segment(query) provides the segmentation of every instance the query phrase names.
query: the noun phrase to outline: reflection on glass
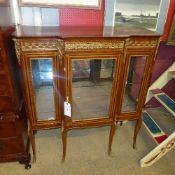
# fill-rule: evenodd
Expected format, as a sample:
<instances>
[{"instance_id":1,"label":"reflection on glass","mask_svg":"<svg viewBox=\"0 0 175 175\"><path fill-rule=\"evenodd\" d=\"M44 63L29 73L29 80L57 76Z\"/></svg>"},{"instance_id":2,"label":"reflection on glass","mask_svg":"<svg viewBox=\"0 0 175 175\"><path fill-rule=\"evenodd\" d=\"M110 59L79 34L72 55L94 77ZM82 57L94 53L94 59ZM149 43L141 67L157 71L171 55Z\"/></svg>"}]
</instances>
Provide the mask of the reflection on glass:
<instances>
[{"instance_id":1,"label":"reflection on glass","mask_svg":"<svg viewBox=\"0 0 175 175\"><path fill-rule=\"evenodd\" d=\"M31 60L32 76L33 86L34 96L34 100L36 108L36 116L38 120L54 120L55 118L54 98L53 83L53 70L52 59L48 58L44 59L33 59Z\"/></svg>"},{"instance_id":2,"label":"reflection on glass","mask_svg":"<svg viewBox=\"0 0 175 175\"><path fill-rule=\"evenodd\" d=\"M87 119L103 117L108 117L108 113L110 102L111 92L114 74L114 70L115 60L113 59L86 59L82 60L78 59L73 59L72 62L72 107L73 105L72 111L72 115L73 119L77 120L82 119Z\"/></svg>"},{"instance_id":3,"label":"reflection on glass","mask_svg":"<svg viewBox=\"0 0 175 175\"><path fill-rule=\"evenodd\" d=\"M127 79L125 91L122 107L122 112L136 111L139 95L142 82L144 73L144 71L146 63L146 56L140 56L134 57L134 56L130 58L130 63L129 63Z\"/></svg>"}]
</instances>

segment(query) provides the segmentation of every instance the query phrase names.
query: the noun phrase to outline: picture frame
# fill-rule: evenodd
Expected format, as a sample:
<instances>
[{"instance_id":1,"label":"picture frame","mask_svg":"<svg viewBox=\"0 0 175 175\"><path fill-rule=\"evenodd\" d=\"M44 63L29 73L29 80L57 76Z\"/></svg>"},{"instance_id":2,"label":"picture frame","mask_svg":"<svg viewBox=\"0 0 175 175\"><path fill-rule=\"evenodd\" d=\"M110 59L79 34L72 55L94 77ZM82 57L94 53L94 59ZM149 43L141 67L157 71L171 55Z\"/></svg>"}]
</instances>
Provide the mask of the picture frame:
<instances>
[{"instance_id":1,"label":"picture frame","mask_svg":"<svg viewBox=\"0 0 175 175\"><path fill-rule=\"evenodd\" d=\"M166 21L168 9L169 7L169 0L164 1L160 0L155 0L157 1L152 2L152 0L148 0L144 2L144 0L131 0L133 1L125 0L116 0L115 17L114 16L115 20L114 23L116 24L128 26L136 26L150 30L160 34L162 34L164 29L164 25ZM150 7L150 4L154 5L152 6L154 7Z\"/></svg>"},{"instance_id":2,"label":"picture frame","mask_svg":"<svg viewBox=\"0 0 175 175\"><path fill-rule=\"evenodd\" d=\"M21 6L30 6L49 7L53 7L70 8L81 8L96 9L100 9L101 7L101 0L66 0L66 2L62 0L19 0L20 7Z\"/></svg>"},{"instance_id":3,"label":"picture frame","mask_svg":"<svg viewBox=\"0 0 175 175\"><path fill-rule=\"evenodd\" d=\"M167 43L169 45L175 45L175 14L174 14L172 22L169 33Z\"/></svg>"}]
</instances>

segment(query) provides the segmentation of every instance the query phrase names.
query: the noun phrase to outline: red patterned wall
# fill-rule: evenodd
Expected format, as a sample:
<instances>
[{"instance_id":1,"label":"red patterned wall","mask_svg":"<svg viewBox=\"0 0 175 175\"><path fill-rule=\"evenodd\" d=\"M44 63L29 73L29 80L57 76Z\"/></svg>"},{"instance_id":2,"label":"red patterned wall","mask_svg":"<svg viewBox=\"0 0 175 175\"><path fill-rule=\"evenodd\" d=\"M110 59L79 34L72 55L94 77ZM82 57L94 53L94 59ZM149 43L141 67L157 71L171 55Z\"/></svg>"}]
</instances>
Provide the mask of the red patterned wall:
<instances>
[{"instance_id":1,"label":"red patterned wall","mask_svg":"<svg viewBox=\"0 0 175 175\"><path fill-rule=\"evenodd\" d=\"M86 27L92 26L96 27L97 30L103 32L104 15L105 7L105 0L102 0L101 4L101 8L99 9L88 9L70 8L62 8L59 10L60 22L60 27L67 26L88 26Z\"/></svg>"}]
</instances>

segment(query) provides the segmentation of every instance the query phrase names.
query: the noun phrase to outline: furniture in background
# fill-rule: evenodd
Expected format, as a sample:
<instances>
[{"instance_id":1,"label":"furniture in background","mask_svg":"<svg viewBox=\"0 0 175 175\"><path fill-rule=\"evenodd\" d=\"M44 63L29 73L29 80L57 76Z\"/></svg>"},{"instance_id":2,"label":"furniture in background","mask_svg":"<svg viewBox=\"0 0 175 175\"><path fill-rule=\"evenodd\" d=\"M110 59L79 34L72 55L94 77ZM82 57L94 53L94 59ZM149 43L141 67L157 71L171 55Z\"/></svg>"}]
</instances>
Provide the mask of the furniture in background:
<instances>
[{"instance_id":1,"label":"furniture in background","mask_svg":"<svg viewBox=\"0 0 175 175\"><path fill-rule=\"evenodd\" d=\"M21 92L22 92L20 85L21 85L19 76L17 58L16 60L14 45L12 41L11 33L15 30L9 27L5 28L1 27L0 30L0 162L17 161L21 163L25 164L25 168L28 169L31 167L30 162L30 154L28 153L29 143L27 131L27 118L25 113L24 102Z\"/></svg>"},{"instance_id":2,"label":"furniture in background","mask_svg":"<svg viewBox=\"0 0 175 175\"><path fill-rule=\"evenodd\" d=\"M114 36L103 36L92 27L72 27L58 29L53 27L32 27L20 26L13 35L14 37L16 52L23 77L24 87L24 96L26 103L26 107L30 122L29 133L35 160L36 154L34 131L41 129L48 129L56 127L62 127L63 155L62 159L64 160L66 155L67 133L69 129L76 128L85 128L98 127L107 125L111 127L109 138L109 144L108 151L109 155L111 151L112 142L116 127L116 122L128 120L136 120L133 142L133 148L136 143L136 138L142 123L141 115L144 104L151 73L157 48L159 44L159 36L151 32L144 29L143 34L137 35L136 34L130 35L127 30L115 31ZM137 33L137 29L132 31Z\"/></svg>"}]
</instances>

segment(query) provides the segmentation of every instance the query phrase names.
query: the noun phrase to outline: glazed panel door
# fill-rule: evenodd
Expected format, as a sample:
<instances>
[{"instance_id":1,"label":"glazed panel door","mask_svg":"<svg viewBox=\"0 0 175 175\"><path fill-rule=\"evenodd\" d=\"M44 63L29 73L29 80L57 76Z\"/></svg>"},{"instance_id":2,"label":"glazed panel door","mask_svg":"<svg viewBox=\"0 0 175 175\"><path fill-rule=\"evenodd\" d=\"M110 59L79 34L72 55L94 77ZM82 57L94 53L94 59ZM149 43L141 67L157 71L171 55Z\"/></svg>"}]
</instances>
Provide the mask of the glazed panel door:
<instances>
[{"instance_id":1,"label":"glazed panel door","mask_svg":"<svg viewBox=\"0 0 175 175\"><path fill-rule=\"evenodd\" d=\"M118 84L117 85L119 71L119 67L121 58L121 55L95 55L89 56L81 54L81 55L67 55L68 65L68 71L67 80L68 78L67 87L68 87L67 96L71 104L71 119L74 123L74 121L91 121L96 120L97 122L104 120L108 121L114 117L114 98L116 95Z\"/></svg>"},{"instance_id":2,"label":"glazed panel door","mask_svg":"<svg viewBox=\"0 0 175 175\"><path fill-rule=\"evenodd\" d=\"M140 52L136 53L131 53L126 55L126 62L125 66L123 70L122 80L120 82L122 87L120 90L121 97L120 102L119 109L118 113L125 116L130 116L130 119L132 119L132 116L137 118L142 110L142 108L144 104L145 99L148 86L148 83L150 76L153 58L153 55L149 52L138 53Z\"/></svg>"},{"instance_id":3,"label":"glazed panel door","mask_svg":"<svg viewBox=\"0 0 175 175\"><path fill-rule=\"evenodd\" d=\"M28 105L30 109L32 118L31 119L34 125L38 126L49 127L49 125L56 125L61 121L59 113L60 113L59 100L59 65L56 52L50 52L52 53L32 54L27 54L25 55L25 59L27 74L27 79L28 79L27 83L29 96L28 97Z\"/></svg>"}]
</instances>

